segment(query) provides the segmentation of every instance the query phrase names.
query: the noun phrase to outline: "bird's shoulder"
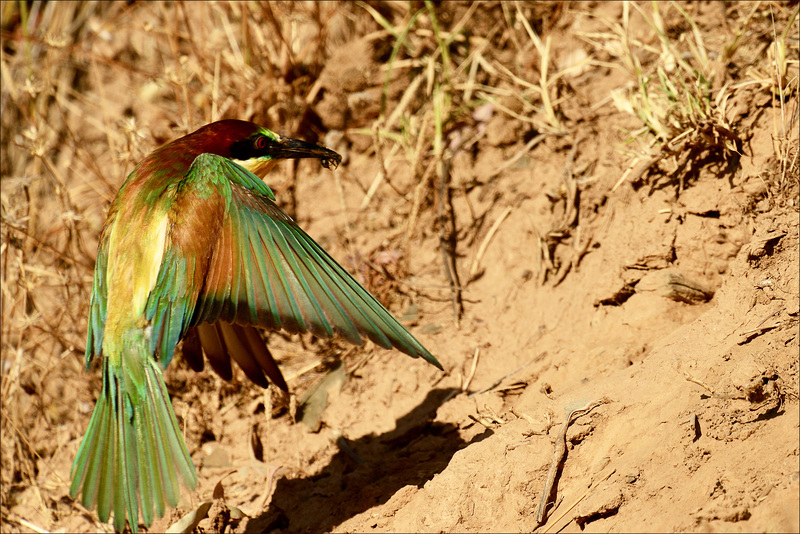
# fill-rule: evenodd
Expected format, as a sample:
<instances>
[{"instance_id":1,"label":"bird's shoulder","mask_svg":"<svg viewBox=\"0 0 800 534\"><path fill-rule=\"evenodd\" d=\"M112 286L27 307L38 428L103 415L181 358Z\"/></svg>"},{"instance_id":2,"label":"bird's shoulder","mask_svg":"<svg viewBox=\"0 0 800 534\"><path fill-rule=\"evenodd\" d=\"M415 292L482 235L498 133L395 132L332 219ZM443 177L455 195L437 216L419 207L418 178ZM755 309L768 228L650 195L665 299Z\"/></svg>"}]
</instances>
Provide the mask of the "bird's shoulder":
<instances>
[{"instance_id":1,"label":"bird's shoulder","mask_svg":"<svg viewBox=\"0 0 800 534\"><path fill-rule=\"evenodd\" d=\"M182 187L188 187L195 188L198 193L211 194L218 191L228 198L232 186L244 188L256 194L264 196L273 201L275 197L272 191L263 181L248 170L228 158L212 153L202 153L193 160L185 179L182 183Z\"/></svg>"}]
</instances>

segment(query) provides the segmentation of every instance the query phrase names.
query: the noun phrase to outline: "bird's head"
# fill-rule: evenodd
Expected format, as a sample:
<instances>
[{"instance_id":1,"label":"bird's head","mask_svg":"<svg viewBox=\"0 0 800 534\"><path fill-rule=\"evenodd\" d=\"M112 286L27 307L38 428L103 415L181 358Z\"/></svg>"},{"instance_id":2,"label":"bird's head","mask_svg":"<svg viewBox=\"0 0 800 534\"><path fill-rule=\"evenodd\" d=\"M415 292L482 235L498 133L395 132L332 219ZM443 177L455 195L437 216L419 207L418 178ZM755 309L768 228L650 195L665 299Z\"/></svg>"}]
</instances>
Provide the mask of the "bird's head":
<instances>
[{"instance_id":1,"label":"bird's head","mask_svg":"<svg viewBox=\"0 0 800 534\"><path fill-rule=\"evenodd\" d=\"M326 168L335 168L341 161L341 156L335 152L315 144L283 137L268 129L250 122L237 120L222 120L207 125L183 138L196 153L213 153L230 159L262 179L275 165L281 159L318 158Z\"/></svg>"}]
</instances>

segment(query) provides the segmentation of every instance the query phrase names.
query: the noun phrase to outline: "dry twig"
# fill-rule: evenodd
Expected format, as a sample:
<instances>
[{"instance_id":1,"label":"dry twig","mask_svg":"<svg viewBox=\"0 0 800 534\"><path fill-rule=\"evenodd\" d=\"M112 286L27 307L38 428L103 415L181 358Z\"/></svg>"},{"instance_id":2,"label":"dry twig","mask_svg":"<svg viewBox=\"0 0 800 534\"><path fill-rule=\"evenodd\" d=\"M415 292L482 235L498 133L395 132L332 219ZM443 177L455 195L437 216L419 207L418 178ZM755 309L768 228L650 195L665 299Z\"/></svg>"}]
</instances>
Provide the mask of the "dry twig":
<instances>
[{"instance_id":1,"label":"dry twig","mask_svg":"<svg viewBox=\"0 0 800 534\"><path fill-rule=\"evenodd\" d=\"M574 410L568 413L563 423L559 434L556 439L555 450L542 493L540 503L538 507L536 529L546 522L546 508L554 488L555 477L563 462L566 455L566 434L572 420L587 414L597 407L610 402L606 397L599 400L590 402L583 408Z\"/></svg>"}]
</instances>

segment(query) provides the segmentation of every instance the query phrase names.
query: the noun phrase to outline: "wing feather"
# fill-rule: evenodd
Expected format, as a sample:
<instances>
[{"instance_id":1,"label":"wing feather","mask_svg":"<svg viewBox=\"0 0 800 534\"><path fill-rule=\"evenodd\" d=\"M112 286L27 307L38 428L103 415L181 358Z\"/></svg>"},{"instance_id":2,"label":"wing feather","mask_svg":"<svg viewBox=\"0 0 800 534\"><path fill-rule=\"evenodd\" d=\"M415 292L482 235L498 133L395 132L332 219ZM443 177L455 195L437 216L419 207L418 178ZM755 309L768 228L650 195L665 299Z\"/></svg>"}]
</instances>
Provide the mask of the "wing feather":
<instances>
[{"instance_id":1,"label":"wing feather","mask_svg":"<svg viewBox=\"0 0 800 534\"><path fill-rule=\"evenodd\" d=\"M248 326L243 326L234 324L233 327L240 339L245 339L251 353L257 361L268 378L277 386L284 391L288 391L288 387L282 375L278 366L258 332L255 328Z\"/></svg>"},{"instance_id":2,"label":"wing feather","mask_svg":"<svg viewBox=\"0 0 800 534\"><path fill-rule=\"evenodd\" d=\"M258 324L278 329L282 327L275 291L272 285L270 274L271 262L269 265L265 258L265 244L260 234L250 231L248 236L253 254L253 274L256 286L264 291L263 296L260 292L257 296L258 300L251 305L257 310ZM265 306L259 306L258 303L265 303Z\"/></svg>"},{"instance_id":3,"label":"wing feather","mask_svg":"<svg viewBox=\"0 0 800 534\"><path fill-rule=\"evenodd\" d=\"M207 276L191 324L219 321L298 332L309 332L324 338L338 335L355 344L362 344L365 336L384 348L394 347L414 357L422 357L438 366L438 362L388 311L289 217L279 209L271 197L253 189L248 171L221 157L215 157L228 182L229 202L218 241L213 247Z\"/></svg>"},{"instance_id":4,"label":"wing feather","mask_svg":"<svg viewBox=\"0 0 800 534\"><path fill-rule=\"evenodd\" d=\"M241 330L240 326L218 321L217 325L225 344L227 353L235 360L249 378L258 385L265 388L269 385L261 366L253 354L246 335Z\"/></svg>"},{"instance_id":5,"label":"wing feather","mask_svg":"<svg viewBox=\"0 0 800 534\"><path fill-rule=\"evenodd\" d=\"M204 369L203 350L198 336L196 327L192 327L187 330L182 341L181 353L195 372L200 372Z\"/></svg>"},{"instance_id":6,"label":"wing feather","mask_svg":"<svg viewBox=\"0 0 800 534\"><path fill-rule=\"evenodd\" d=\"M246 291L245 300L246 307L249 315L249 322L256 325L259 321L258 316L258 307L254 304L259 301L263 302L267 301L261 272L257 267L255 262L252 237L251 233L248 228L249 223L246 217L242 219L242 226L245 231L245 236L243 247L242 276L248 282L243 285Z\"/></svg>"},{"instance_id":7,"label":"wing feather","mask_svg":"<svg viewBox=\"0 0 800 534\"><path fill-rule=\"evenodd\" d=\"M226 380L232 379L232 370L230 362L230 357L227 352L221 335L218 331L217 324L210 324L207 323L198 325L197 332L204 351L212 367L219 376Z\"/></svg>"},{"instance_id":8,"label":"wing feather","mask_svg":"<svg viewBox=\"0 0 800 534\"><path fill-rule=\"evenodd\" d=\"M85 356L87 369L94 356L101 355L107 309L107 289L106 276L108 260L108 247L107 230L109 222L101 235L101 245L98 250L93 278L92 293L90 303L90 310L88 322L87 342Z\"/></svg>"}]
</instances>

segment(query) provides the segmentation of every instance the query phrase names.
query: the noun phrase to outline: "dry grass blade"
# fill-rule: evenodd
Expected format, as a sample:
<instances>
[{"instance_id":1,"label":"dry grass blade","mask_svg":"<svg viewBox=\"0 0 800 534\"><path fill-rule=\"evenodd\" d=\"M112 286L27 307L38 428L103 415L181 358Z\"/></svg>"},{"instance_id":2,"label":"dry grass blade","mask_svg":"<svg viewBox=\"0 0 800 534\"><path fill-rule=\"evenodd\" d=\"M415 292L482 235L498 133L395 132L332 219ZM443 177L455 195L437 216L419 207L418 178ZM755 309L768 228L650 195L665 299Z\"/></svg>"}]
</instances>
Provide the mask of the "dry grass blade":
<instances>
[{"instance_id":1,"label":"dry grass blade","mask_svg":"<svg viewBox=\"0 0 800 534\"><path fill-rule=\"evenodd\" d=\"M479 247L469 271L469 277L472 278L476 275L479 269L480 263L487 249L489 244L502 223L505 219L512 212L512 207L509 206L504 210L491 226L484 239Z\"/></svg>"},{"instance_id":2,"label":"dry grass blade","mask_svg":"<svg viewBox=\"0 0 800 534\"><path fill-rule=\"evenodd\" d=\"M476 347L473 358L471 367L469 372L461 388L461 392L467 392L477 369L479 355L480 351L480 347Z\"/></svg>"},{"instance_id":3,"label":"dry grass blade","mask_svg":"<svg viewBox=\"0 0 800 534\"><path fill-rule=\"evenodd\" d=\"M603 398L599 400L590 402L582 408L570 411L565 418L558 436L557 435L555 450L541 496L536 518L536 528L544 524L547 518L546 513L547 505L554 489L555 478L566 456L566 433L572 421L591 412L595 408L599 406L611 402L607 399Z\"/></svg>"}]
</instances>

